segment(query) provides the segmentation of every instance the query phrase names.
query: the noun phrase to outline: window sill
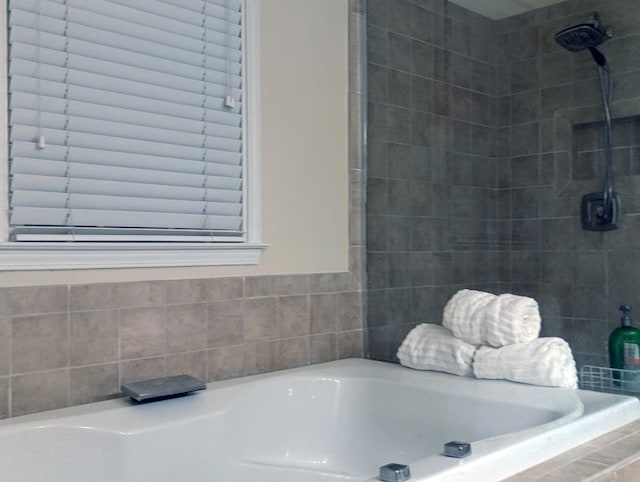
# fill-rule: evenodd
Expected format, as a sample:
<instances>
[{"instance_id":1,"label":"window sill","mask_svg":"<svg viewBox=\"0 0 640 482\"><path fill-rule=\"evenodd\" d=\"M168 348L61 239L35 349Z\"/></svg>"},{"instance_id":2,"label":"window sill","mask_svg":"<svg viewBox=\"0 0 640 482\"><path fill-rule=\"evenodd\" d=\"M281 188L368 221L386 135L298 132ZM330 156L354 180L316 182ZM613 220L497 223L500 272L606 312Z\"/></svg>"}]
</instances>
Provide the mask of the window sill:
<instances>
[{"instance_id":1,"label":"window sill","mask_svg":"<svg viewBox=\"0 0 640 482\"><path fill-rule=\"evenodd\" d=\"M0 271L53 270L76 269L116 268L166 267L207 266L253 265L259 263L262 252L268 245L256 243L218 245L175 243L136 244L124 243L76 243L72 244L40 243L2 243L0 247Z\"/></svg>"}]
</instances>

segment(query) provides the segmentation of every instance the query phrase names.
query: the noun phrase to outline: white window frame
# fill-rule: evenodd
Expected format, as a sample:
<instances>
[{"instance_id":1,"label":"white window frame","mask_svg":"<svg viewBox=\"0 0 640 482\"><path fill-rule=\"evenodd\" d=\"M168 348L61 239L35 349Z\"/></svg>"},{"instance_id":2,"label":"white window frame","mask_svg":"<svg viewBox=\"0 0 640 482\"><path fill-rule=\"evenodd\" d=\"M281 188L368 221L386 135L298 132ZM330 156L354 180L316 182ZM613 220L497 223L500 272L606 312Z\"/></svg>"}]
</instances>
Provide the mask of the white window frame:
<instances>
[{"instance_id":1,"label":"white window frame","mask_svg":"<svg viewBox=\"0 0 640 482\"><path fill-rule=\"evenodd\" d=\"M259 0L244 0L245 33L243 37L245 57L244 81L247 87L245 130L243 136L246 170L244 207L246 211L247 242L241 243L105 243L85 243L9 242L8 167L8 140L7 81L0 82L0 179L0 271L146 267L247 265L258 264L262 251L268 246L261 242L260 177L260 164L259 160L260 144L259 107L260 66L259 61ZM0 66L0 78L7 79L7 0L0 0Z\"/></svg>"}]
</instances>

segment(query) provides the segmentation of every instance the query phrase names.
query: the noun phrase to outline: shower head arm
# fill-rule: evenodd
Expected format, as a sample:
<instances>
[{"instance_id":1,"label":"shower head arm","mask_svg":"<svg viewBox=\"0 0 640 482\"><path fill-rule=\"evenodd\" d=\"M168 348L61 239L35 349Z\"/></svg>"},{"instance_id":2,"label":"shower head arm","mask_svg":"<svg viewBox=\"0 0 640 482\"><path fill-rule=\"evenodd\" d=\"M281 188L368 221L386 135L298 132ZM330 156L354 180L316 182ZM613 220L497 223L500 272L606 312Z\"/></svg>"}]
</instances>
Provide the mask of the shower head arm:
<instances>
[{"instance_id":1,"label":"shower head arm","mask_svg":"<svg viewBox=\"0 0 640 482\"><path fill-rule=\"evenodd\" d=\"M588 49L597 65L603 68L607 65L607 61L605 56L595 47L589 47Z\"/></svg>"},{"instance_id":2,"label":"shower head arm","mask_svg":"<svg viewBox=\"0 0 640 482\"><path fill-rule=\"evenodd\" d=\"M610 107L611 87L612 87L611 72L605 60L605 65L598 64L598 71L605 117L604 129L605 159L605 176L603 190L603 207L602 217L604 222L608 222L614 217L613 194L613 176L611 136L612 123Z\"/></svg>"}]
</instances>

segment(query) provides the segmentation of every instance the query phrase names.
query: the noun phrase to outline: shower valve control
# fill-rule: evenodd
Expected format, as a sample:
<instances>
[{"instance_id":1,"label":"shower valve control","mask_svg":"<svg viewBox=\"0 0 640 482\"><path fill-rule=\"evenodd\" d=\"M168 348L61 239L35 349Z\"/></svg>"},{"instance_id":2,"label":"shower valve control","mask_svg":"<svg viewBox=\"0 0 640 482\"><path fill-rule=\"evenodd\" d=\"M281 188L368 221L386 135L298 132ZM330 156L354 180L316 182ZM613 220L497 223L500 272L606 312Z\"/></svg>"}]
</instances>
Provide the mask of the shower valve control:
<instances>
[{"instance_id":1,"label":"shower valve control","mask_svg":"<svg viewBox=\"0 0 640 482\"><path fill-rule=\"evenodd\" d=\"M583 229L591 231L606 231L618 229L620 221L620 197L614 192L608 201L608 208L602 192L596 192L583 195L581 206L581 217Z\"/></svg>"}]
</instances>

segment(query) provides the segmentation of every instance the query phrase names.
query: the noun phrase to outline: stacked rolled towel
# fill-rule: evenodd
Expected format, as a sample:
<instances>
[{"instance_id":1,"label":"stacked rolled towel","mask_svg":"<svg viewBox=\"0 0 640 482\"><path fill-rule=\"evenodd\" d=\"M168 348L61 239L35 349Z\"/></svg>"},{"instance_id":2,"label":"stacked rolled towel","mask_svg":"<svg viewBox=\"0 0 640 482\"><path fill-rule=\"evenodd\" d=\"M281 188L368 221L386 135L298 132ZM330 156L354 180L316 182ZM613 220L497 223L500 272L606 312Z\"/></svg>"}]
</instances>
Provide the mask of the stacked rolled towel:
<instances>
[{"instance_id":1,"label":"stacked rolled towel","mask_svg":"<svg viewBox=\"0 0 640 482\"><path fill-rule=\"evenodd\" d=\"M441 371L457 375L474 375L478 378L501 379L530 384L555 387L577 388L577 374L575 361L568 343L560 338L538 338L541 326L541 321L537 302L532 298L509 294L498 295L467 289L458 291L445 306L443 317L443 326L428 324L419 324L409 333L398 350L397 355L401 364L415 369Z\"/></svg>"},{"instance_id":2,"label":"stacked rolled towel","mask_svg":"<svg viewBox=\"0 0 640 482\"><path fill-rule=\"evenodd\" d=\"M479 347L474 355L473 370L476 378L502 379L531 384L547 386L570 388L577 388L577 374L575 362L570 348L567 342L560 338L551 337L547 338L538 338L530 342L507 345L501 348Z\"/></svg>"},{"instance_id":3,"label":"stacked rolled towel","mask_svg":"<svg viewBox=\"0 0 640 482\"><path fill-rule=\"evenodd\" d=\"M408 367L421 370L435 370L463 376L473 376L472 362L476 347L453 336L449 330L441 326L423 323L414 327L404 340L397 353L401 364Z\"/></svg>"},{"instance_id":4,"label":"stacked rolled towel","mask_svg":"<svg viewBox=\"0 0 640 482\"><path fill-rule=\"evenodd\" d=\"M450 330L457 337L473 345L488 345L496 347L518 343L524 343L534 340L538 337L542 325L537 302L533 299L528 297L510 294L497 295L473 290L464 289L459 291L449 300L444 309L443 316L443 325Z\"/></svg>"}]
</instances>

